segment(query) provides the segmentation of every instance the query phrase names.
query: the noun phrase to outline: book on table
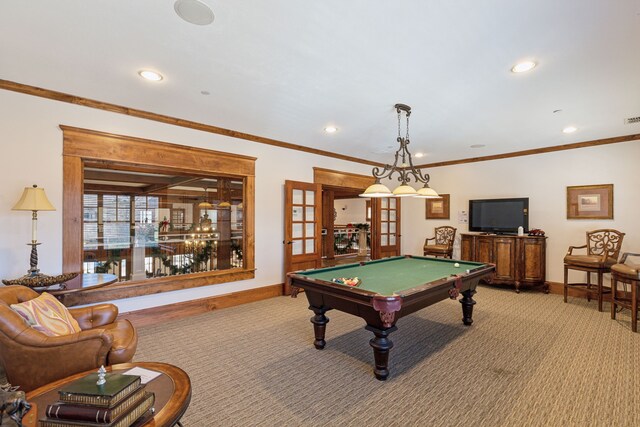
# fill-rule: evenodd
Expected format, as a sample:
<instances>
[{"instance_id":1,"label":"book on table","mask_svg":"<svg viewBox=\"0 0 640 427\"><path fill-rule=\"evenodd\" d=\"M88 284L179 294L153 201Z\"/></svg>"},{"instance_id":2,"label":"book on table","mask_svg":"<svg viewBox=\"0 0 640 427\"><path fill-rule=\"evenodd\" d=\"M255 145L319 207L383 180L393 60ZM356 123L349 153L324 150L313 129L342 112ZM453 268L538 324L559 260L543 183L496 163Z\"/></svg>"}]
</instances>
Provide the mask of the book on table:
<instances>
[{"instance_id":1,"label":"book on table","mask_svg":"<svg viewBox=\"0 0 640 427\"><path fill-rule=\"evenodd\" d=\"M141 378L136 375L127 375L116 373L107 373L105 377L106 383L101 385L97 385L98 377L98 373L92 373L70 383L59 390L59 395L60 401L67 403L89 405L98 407L111 408L115 406L123 399L128 396L140 386Z\"/></svg>"},{"instance_id":2,"label":"book on table","mask_svg":"<svg viewBox=\"0 0 640 427\"><path fill-rule=\"evenodd\" d=\"M52 404L47 405L45 413L48 418L53 419L63 419L81 421L86 421L100 423L110 423L118 419L120 415L125 413L139 403L145 396L145 386L141 385L128 396L121 400L116 406L109 408L87 405L68 403L59 401Z\"/></svg>"},{"instance_id":3,"label":"book on table","mask_svg":"<svg viewBox=\"0 0 640 427\"><path fill-rule=\"evenodd\" d=\"M93 427L129 427L138 420L144 417L147 413L151 413L155 401L155 397L154 393L143 391L143 396L137 405L133 405L133 408L121 415L113 421L109 423L91 422L83 420L57 419L51 418L41 419L39 422L39 427L76 427L80 426Z\"/></svg>"}]
</instances>

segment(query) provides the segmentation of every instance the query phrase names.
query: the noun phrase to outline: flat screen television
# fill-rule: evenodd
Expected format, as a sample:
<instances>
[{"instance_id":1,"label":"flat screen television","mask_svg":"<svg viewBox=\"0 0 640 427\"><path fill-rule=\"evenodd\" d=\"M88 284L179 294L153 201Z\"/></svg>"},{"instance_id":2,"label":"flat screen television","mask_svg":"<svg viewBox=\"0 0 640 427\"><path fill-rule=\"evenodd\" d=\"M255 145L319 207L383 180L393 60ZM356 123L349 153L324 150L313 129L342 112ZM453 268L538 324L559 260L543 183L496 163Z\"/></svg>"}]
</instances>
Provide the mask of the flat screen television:
<instances>
[{"instance_id":1,"label":"flat screen television","mask_svg":"<svg viewBox=\"0 0 640 427\"><path fill-rule=\"evenodd\" d=\"M510 198L508 199L495 199L473 200L469 200L469 216L470 220L469 227L470 231L504 234L517 233L518 227L522 226L525 232L529 232L528 216L529 198Z\"/></svg>"}]
</instances>

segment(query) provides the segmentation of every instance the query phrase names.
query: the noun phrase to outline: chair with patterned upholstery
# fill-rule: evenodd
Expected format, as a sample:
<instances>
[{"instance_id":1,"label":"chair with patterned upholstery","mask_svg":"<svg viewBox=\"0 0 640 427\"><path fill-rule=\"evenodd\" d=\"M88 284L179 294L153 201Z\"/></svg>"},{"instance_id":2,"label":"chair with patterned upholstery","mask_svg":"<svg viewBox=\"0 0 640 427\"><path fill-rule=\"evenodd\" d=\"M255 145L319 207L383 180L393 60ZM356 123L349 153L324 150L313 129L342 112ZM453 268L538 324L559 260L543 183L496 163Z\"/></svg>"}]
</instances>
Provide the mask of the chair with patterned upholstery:
<instances>
[{"instance_id":1,"label":"chair with patterned upholstery","mask_svg":"<svg viewBox=\"0 0 640 427\"><path fill-rule=\"evenodd\" d=\"M571 288L585 290L589 302L593 294L597 295L598 303L598 310L603 312L603 294L611 291L603 289L603 274L611 272L611 267L617 263L625 233L620 232L612 229L601 229L586 232L586 244L582 246L570 246L564 260L564 302L567 303L568 289ZM576 270L586 272L586 283L569 283L568 278L569 270ZM597 273L597 283L594 288L591 282L591 273ZM572 253L576 249L586 249L587 253L578 255Z\"/></svg>"},{"instance_id":2,"label":"chair with patterned upholstery","mask_svg":"<svg viewBox=\"0 0 640 427\"><path fill-rule=\"evenodd\" d=\"M423 247L424 256L430 255L436 257L452 258L452 254L456 231L456 228L449 226L435 227L435 237L427 238ZM435 242L433 244L429 244L430 240Z\"/></svg>"},{"instance_id":3,"label":"chair with patterned upholstery","mask_svg":"<svg viewBox=\"0 0 640 427\"><path fill-rule=\"evenodd\" d=\"M41 295L26 286L15 285L13 286L0 286L0 364L4 369L8 382L24 391L31 391L41 386L77 373L98 368L102 365L109 365L128 362L133 358L137 345L137 334L129 320L117 320L118 310L114 304L100 304L79 308L67 309L57 302L54 297L48 294ZM36 325L31 324L29 319L15 307L27 304L31 307L41 303L48 309L38 317ZM75 332L71 333L53 333L47 328L46 317L47 312L52 313L49 317L51 324L58 326L65 321L70 321Z\"/></svg>"},{"instance_id":4,"label":"chair with patterned upholstery","mask_svg":"<svg viewBox=\"0 0 640 427\"><path fill-rule=\"evenodd\" d=\"M631 253L627 252L622 255L619 263L611 266L611 287L612 291L611 318L615 320L616 316L617 305L631 310L631 327L633 332L637 332L638 304L638 289L640 286L640 263L626 263L628 257L640 257L640 253ZM618 293L618 282L630 285L630 292L627 292L626 285L623 293Z\"/></svg>"}]
</instances>

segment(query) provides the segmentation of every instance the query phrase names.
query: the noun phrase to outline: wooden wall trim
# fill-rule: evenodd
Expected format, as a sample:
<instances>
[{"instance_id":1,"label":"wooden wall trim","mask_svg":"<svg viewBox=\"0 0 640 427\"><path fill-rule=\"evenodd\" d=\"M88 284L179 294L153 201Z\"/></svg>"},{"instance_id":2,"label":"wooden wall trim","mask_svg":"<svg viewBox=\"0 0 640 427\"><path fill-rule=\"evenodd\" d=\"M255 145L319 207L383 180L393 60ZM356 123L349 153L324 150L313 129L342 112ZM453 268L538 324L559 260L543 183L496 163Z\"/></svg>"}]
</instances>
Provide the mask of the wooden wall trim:
<instances>
[{"instance_id":1,"label":"wooden wall trim","mask_svg":"<svg viewBox=\"0 0 640 427\"><path fill-rule=\"evenodd\" d=\"M256 275L254 270L233 269L214 272L195 273L187 275L170 276L139 281L130 281L118 283L95 289L89 289L77 292L60 295L61 300L65 306L71 306L101 302L172 291L236 281L253 279Z\"/></svg>"},{"instance_id":2,"label":"wooden wall trim","mask_svg":"<svg viewBox=\"0 0 640 427\"><path fill-rule=\"evenodd\" d=\"M145 166L150 166L193 174L193 170L213 174L255 176L255 157L241 155L140 138L60 125L64 137L63 156L81 157L84 161L117 162L134 164L136 159L145 159L140 162Z\"/></svg>"},{"instance_id":3,"label":"wooden wall trim","mask_svg":"<svg viewBox=\"0 0 640 427\"><path fill-rule=\"evenodd\" d=\"M382 163L326 151L228 129L220 127L160 114L81 97L11 81L0 79L0 89L16 92L53 100L116 113L177 126L249 141L308 153L372 166L385 167ZM418 169L429 168L486 161L532 155L610 144L640 140L640 134L632 134L608 138L513 152L493 155L416 165Z\"/></svg>"},{"instance_id":4,"label":"wooden wall trim","mask_svg":"<svg viewBox=\"0 0 640 427\"><path fill-rule=\"evenodd\" d=\"M248 270L255 270L255 192L255 176L248 176L245 178L244 193L244 197L245 205L243 211L243 224L245 232L243 251L245 263L245 268Z\"/></svg>"},{"instance_id":5,"label":"wooden wall trim","mask_svg":"<svg viewBox=\"0 0 640 427\"><path fill-rule=\"evenodd\" d=\"M0 79L0 89L6 90L77 105L111 112L196 130L259 143L282 148L294 150L327 157L375 166L384 166L381 163L335 153L268 138L211 125L146 111L81 97L28 85L6 80Z\"/></svg>"},{"instance_id":6,"label":"wooden wall trim","mask_svg":"<svg viewBox=\"0 0 640 427\"><path fill-rule=\"evenodd\" d=\"M119 319L128 319L137 327L147 326L194 315L200 314L218 309L226 308L243 304L276 297L282 295L283 283L274 285L205 298L193 300L123 313L118 316Z\"/></svg>"},{"instance_id":7,"label":"wooden wall trim","mask_svg":"<svg viewBox=\"0 0 640 427\"><path fill-rule=\"evenodd\" d=\"M364 175L316 167L313 168L314 174L314 183L336 187L343 187L359 189L365 189L369 186L375 183L375 178L371 175Z\"/></svg>"},{"instance_id":8,"label":"wooden wall trim","mask_svg":"<svg viewBox=\"0 0 640 427\"><path fill-rule=\"evenodd\" d=\"M84 171L82 159L75 157L63 157L63 182L67 184L63 186L63 236L62 243L63 272L80 272L82 269L82 263L83 255L82 251L83 203L83 191ZM76 285L75 282L70 285Z\"/></svg>"},{"instance_id":9,"label":"wooden wall trim","mask_svg":"<svg viewBox=\"0 0 640 427\"><path fill-rule=\"evenodd\" d=\"M429 168L479 162L525 156L561 151L575 149L611 144L640 140L640 134L632 134L628 135L574 143L519 151L507 153L471 158L417 165L416 168Z\"/></svg>"},{"instance_id":10,"label":"wooden wall trim","mask_svg":"<svg viewBox=\"0 0 640 427\"><path fill-rule=\"evenodd\" d=\"M549 287L549 293L554 294L563 295L563 291L564 285L562 282L552 282L548 281L547 283ZM583 289L569 288L568 291L568 296L586 299L586 293ZM622 291L619 286L617 294L619 298L629 297L625 295L623 289ZM604 294L604 301L606 302L610 301L610 294ZM592 297L592 302L593 300L597 306L597 299ZM605 280L605 285L609 285L608 284Z\"/></svg>"},{"instance_id":11,"label":"wooden wall trim","mask_svg":"<svg viewBox=\"0 0 640 427\"><path fill-rule=\"evenodd\" d=\"M244 184L244 259L244 267L240 269L222 270L126 282L92 290L85 290L74 293L65 294L62 301L67 306L126 298L182 289L255 278L255 223L254 219L255 197L255 158L191 147L65 126L61 126L63 139L63 272L82 272L82 209L84 162L102 162L106 164L131 165L138 167L155 167L192 174L194 170L201 174L233 176L243 179Z\"/></svg>"}]
</instances>

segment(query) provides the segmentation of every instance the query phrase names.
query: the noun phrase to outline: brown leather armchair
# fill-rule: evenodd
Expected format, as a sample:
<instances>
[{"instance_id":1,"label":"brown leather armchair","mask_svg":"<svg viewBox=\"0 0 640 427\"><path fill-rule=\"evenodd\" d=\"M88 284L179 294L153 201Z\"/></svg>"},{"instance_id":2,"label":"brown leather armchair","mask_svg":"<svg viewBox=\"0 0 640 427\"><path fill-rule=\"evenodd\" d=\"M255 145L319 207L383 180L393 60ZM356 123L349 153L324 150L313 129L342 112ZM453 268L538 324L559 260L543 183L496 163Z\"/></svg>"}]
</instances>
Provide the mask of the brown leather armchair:
<instances>
[{"instance_id":1,"label":"brown leather armchair","mask_svg":"<svg viewBox=\"0 0 640 427\"><path fill-rule=\"evenodd\" d=\"M446 258L451 258L452 256L453 246L457 229L450 226L435 227L435 237L426 239L423 249L424 256L431 255L436 257L440 256ZM428 243L433 240L436 241L432 244Z\"/></svg>"},{"instance_id":2,"label":"brown leather armchair","mask_svg":"<svg viewBox=\"0 0 640 427\"><path fill-rule=\"evenodd\" d=\"M611 267L617 263L625 233L620 232L612 229L601 229L586 232L586 238L587 244L582 246L570 246L564 260L564 302L567 302L568 288L579 288L586 290L587 298L589 302L595 290L598 300L598 311L603 311L603 294L611 291L603 289L603 274L611 272ZM568 283L568 271L571 269L587 272L586 283ZM597 273L597 284L596 289L592 288L591 279L591 273ZM587 254L573 254L573 249L587 249Z\"/></svg>"},{"instance_id":3,"label":"brown leather armchair","mask_svg":"<svg viewBox=\"0 0 640 427\"><path fill-rule=\"evenodd\" d=\"M73 374L107 365L129 362L133 358L137 345L137 335L135 329L128 320L116 320L118 309L114 304L101 304L88 307L68 309L70 313L77 321L82 331L78 333L61 336L48 336L30 327L23 318L11 309L10 305L30 300L37 297L38 293L24 286L0 286L0 362L4 367L8 381L25 392Z\"/></svg>"}]
</instances>

